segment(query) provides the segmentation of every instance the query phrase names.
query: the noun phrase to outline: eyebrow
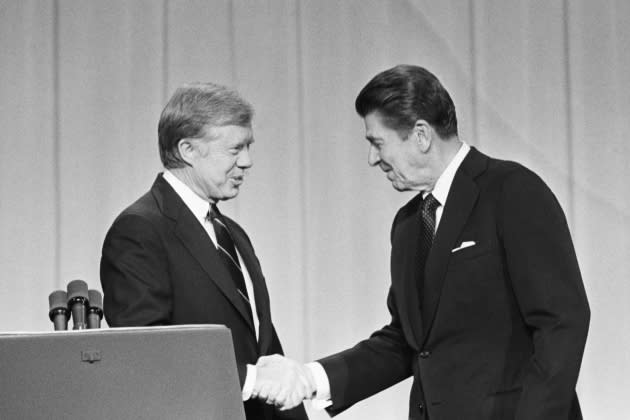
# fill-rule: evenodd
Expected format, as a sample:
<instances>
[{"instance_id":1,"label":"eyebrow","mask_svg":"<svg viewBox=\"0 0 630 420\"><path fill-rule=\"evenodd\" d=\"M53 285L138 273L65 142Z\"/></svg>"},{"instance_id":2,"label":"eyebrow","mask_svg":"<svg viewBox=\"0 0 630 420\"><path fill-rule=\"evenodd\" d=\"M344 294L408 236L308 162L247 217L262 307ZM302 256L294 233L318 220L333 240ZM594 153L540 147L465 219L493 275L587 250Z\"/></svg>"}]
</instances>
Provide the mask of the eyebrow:
<instances>
[{"instance_id":1,"label":"eyebrow","mask_svg":"<svg viewBox=\"0 0 630 420\"><path fill-rule=\"evenodd\" d=\"M252 133L250 133L250 135L241 140L242 142L247 143L253 143L254 141L254 134Z\"/></svg>"},{"instance_id":2,"label":"eyebrow","mask_svg":"<svg viewBox=\"0 0 630 420\"><path fill-rule=\"evenodd\" d=\"M252 136L250 137L249 137L240 141L231 143L230 148L240 148L245 146L249 146L254 143L254 137Z\"/></svg>"}]
</instances>

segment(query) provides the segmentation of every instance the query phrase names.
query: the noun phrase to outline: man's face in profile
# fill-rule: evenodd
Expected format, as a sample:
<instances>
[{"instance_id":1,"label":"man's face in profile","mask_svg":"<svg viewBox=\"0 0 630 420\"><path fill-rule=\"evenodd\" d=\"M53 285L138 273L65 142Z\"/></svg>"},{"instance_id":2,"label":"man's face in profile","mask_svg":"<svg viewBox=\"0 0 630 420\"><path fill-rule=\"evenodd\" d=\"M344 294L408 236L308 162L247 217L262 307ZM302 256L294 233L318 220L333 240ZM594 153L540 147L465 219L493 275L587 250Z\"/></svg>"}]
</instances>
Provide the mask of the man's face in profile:
<instances>
[{"instance_id":1,"label":"man's face in profile","mask_svg":"<svg viewBox=\"0 0 630 420\"><path fill-rule=\"evenodd\" d=\"M385 124L381 115L377 110L366 115L364 119L366 134L366 138L370 144L368 158L369 166L377 166L384 172L394 188L399 191L420 190L426 187L426 156L421 152L413 130L405 138L396 130L389 127Z\"/></svg>"},{"instance_id":2,"label":"man's face in profile","mask_svg":"<svg viewBox=\"0 0 630 420\"><path fill-rule=\"evenodd\" d=\"M227 200L235 197L239 194L239 189L244 180L246 170L251 167L253 163L250 154L250 146L254 141L251 127L245 127L233 125L214 127L206 127L206 135L202 138L195 140L198 152L192 162L194 182L204 194L206 198L216 202L222 200Z\"/></svg>"}]
</instances>

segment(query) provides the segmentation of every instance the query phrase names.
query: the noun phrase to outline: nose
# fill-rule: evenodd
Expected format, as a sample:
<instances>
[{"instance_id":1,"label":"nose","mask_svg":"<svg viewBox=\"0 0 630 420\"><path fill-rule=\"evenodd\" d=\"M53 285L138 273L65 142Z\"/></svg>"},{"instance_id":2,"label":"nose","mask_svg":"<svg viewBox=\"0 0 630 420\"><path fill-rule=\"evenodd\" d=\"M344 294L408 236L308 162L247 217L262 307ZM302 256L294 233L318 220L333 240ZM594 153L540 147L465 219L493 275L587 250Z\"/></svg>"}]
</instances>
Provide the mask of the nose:
<instances>
[{"instance_id":1,"label":"nose","mask_svg":"<svg viewBox=\"0 0 630 420\"><path fill-rule=\"evenodd\" d=\"M253 164L253 163L250 152L248 147L246 147L239 153L237 161L237 167L245 169L250 168Z\"/></svg>"},{"instance_id":2,"label":"nose","mask_svg":"<svg viewBox=\"0 0 630 420\"><path fill-rule=\"evenodd\" d=\"M375 147L374 145L370 145L369 149L368 158L368 163L370 166L374 166L378 164L380 161L380 156L378 151Z\"/></svg>"}]
</instances>

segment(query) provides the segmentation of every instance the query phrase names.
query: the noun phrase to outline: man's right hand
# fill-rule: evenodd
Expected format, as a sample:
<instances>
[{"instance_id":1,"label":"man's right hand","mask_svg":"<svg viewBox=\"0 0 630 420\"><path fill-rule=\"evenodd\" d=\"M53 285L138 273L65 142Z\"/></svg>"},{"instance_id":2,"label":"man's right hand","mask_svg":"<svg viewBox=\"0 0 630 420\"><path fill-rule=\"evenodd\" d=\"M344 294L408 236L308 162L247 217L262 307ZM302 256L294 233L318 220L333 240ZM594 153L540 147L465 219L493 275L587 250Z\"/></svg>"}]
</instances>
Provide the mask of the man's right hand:
<instances>
[{"instance_id":1,"label":"man's right hand","mask_svg":"<svg viewBox=\"0 0 630 420\"><path fill-rule=\"evenodd\" d=\"M312 398L316 391L315 383L310 370L300 363L280 355L263 356L259 359L256 366L257 370L256 381L252 394L253 397L263 400L268 404L272 404L278 407L282 410L287 410L295 407L301 404L303 400Z\"/></svg>"}]
</instances>

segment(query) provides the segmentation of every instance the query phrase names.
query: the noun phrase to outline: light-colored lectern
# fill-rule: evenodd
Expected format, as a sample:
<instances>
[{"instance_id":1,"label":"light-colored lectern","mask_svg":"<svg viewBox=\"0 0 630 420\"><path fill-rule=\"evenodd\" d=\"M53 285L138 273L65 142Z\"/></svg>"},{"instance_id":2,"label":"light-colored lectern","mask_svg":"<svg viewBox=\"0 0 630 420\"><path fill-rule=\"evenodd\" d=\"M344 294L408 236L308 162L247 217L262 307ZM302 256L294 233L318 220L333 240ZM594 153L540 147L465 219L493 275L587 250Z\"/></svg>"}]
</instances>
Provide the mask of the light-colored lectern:
<instances>
[{"instance_id":1,"label":"light-colored lectern","mask_svg":"<svg viewBox=\"0 0 630 420\"><path fill-rule=\"evenodd\" d=\"M180 419L245 420L230 330L223 326L211 325L190 325L186 326L101 329L42 333L12 333L0 334L0 419L94 419Z\"/></svg>"}]
</instances>

